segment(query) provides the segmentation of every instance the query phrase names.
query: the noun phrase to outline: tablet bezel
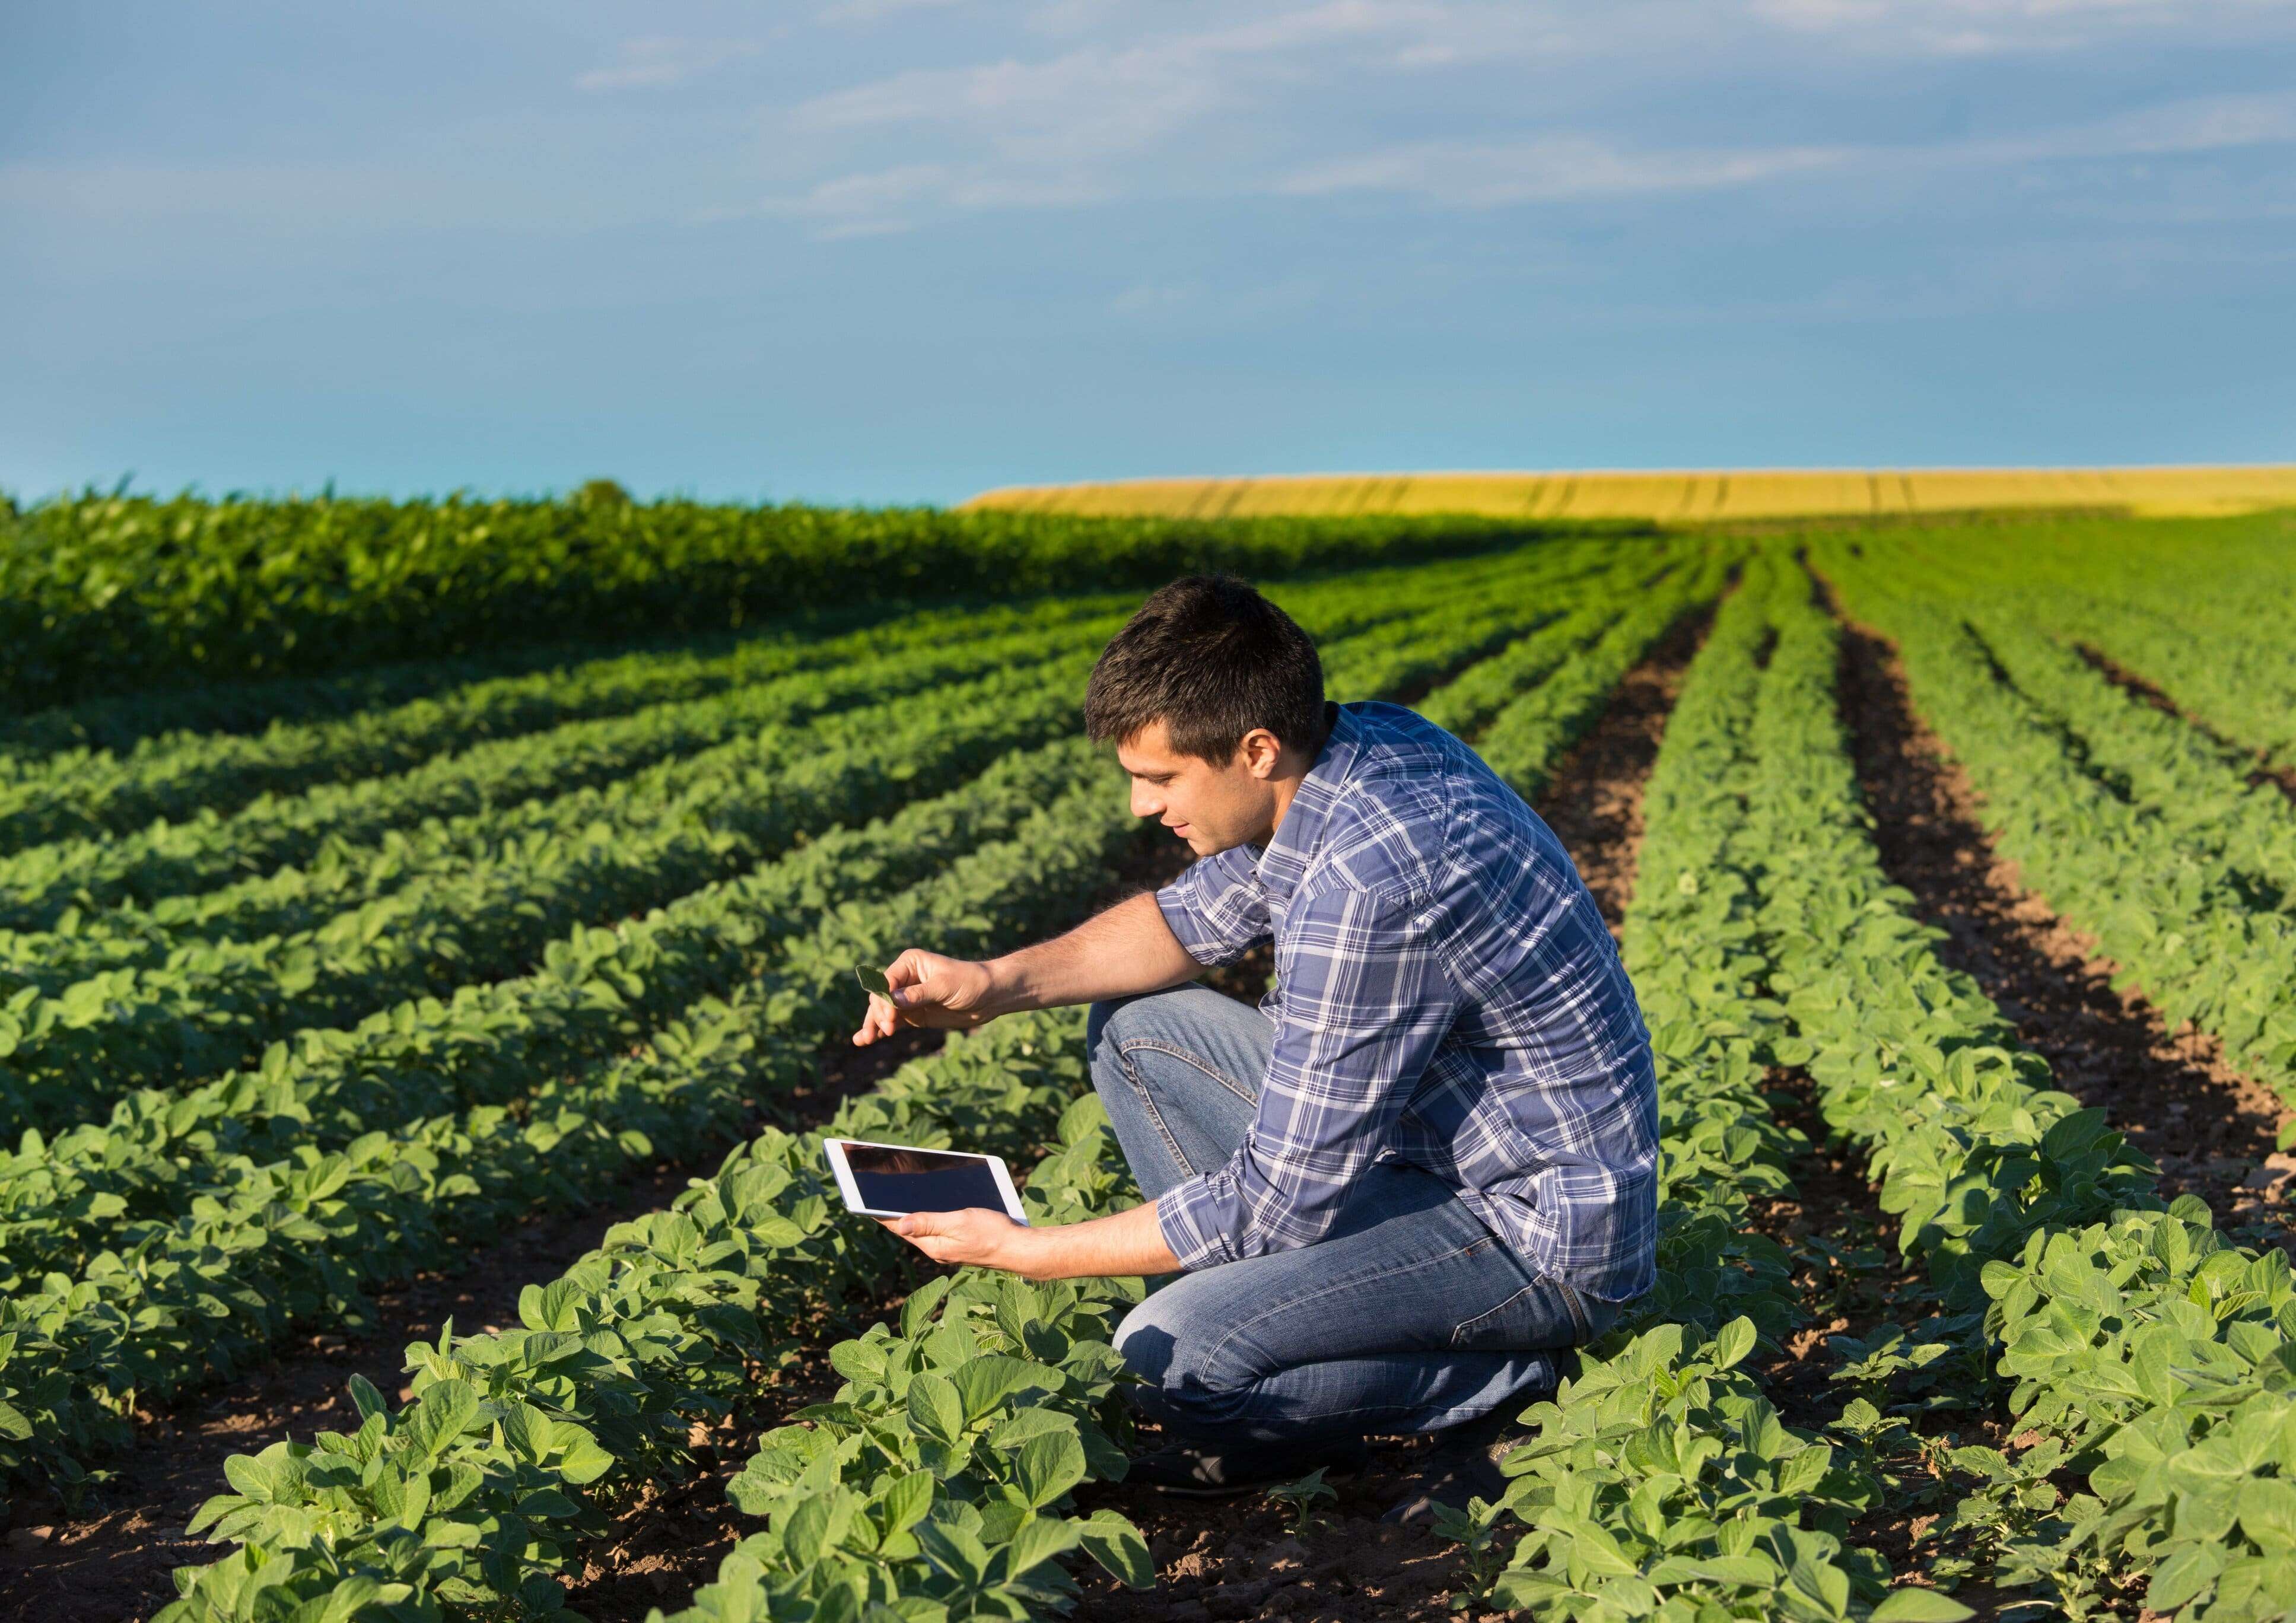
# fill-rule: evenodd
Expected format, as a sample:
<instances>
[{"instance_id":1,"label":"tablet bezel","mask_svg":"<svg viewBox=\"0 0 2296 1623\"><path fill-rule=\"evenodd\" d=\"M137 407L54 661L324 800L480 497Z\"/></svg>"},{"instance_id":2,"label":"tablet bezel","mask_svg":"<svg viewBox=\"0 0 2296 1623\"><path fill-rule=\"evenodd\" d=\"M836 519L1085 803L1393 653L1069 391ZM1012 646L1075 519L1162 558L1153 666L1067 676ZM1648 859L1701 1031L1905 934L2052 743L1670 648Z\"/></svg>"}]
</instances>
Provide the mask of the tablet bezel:
<instances>
[{"instance_id":1,"label":"tablet bezel","mask_svg":"<svg viewBox=\"0 0 2296 1623\"><path fill-rule=\"evenodd\" d=\"M884 1218L897 1218L909 1214L865 1207L861 1202L854 1176L842 1151L846 1144L896 1150L914 1150L963 1156L987 1163L1004 1202L1004 1215L1023 1226L1028 1223L1006 1164L1000 1156L935 1146L902 1144L824 1136L824 1154L848 1209L856 1214Z\"/></svg>"}]
</instances>

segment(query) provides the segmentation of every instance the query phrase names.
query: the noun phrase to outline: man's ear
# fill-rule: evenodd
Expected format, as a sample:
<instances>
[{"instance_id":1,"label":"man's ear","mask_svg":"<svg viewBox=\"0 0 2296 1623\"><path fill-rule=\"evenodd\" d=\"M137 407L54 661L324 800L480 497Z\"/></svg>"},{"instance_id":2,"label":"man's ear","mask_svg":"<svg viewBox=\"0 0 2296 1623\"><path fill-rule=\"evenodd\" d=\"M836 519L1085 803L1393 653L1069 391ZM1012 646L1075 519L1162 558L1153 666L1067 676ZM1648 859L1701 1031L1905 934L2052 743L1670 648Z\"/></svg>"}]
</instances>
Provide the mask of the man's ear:
<instances>
[{"instance_id":1,"label":"man's ear","mask_svg":"<svg viewBox=\"0 0 2296 1623\"><path fill-rule=\"evenodd\" d=\"M1269 729L1256 728L1245 734L1238 747L1247 770L1255 777L1264 780L1272 776L1281 758L1282 743Z\"/></svg>"}]
</instances>

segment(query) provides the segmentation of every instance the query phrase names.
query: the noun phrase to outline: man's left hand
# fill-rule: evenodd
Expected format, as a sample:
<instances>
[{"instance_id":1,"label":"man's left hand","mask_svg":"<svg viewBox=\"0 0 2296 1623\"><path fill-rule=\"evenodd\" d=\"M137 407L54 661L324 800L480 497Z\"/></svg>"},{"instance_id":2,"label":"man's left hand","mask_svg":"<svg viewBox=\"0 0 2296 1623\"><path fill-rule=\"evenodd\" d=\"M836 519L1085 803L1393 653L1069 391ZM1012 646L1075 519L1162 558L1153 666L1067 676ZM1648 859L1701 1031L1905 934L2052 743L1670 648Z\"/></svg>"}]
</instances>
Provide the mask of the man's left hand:
<instances>
[{"instance_id":1,"label":"man's left hand","mask_svg":"<svg viewBox=\"0 0 2296 1623\"><path fill-rule=\"evenodd\" d=\"M879 1218L880 1222L936 1261L954 1265L972 1265L1001 1269L1031 1279L1049 1276L1036 1273L1032 1266L1043 1260L1041 1251L1030 1242L1039 1238L1037 1232L996 1210L974 1208L947 1212L909 1214L897 1219Z\"/></svg>"}]
</instances>

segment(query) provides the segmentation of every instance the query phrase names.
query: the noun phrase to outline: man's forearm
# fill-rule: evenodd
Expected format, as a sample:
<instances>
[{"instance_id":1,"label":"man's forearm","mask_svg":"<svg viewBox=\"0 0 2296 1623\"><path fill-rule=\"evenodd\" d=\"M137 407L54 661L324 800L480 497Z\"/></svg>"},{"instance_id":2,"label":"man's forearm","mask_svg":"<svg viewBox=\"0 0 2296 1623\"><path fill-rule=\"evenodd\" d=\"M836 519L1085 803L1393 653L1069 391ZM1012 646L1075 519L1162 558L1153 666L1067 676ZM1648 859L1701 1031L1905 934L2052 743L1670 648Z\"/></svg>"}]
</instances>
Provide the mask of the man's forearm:
<instances>
[{"instance_id":1,"label":"man's forearm","mask_svg":"<svg viewBox=\"0 0 2296 1623\"><path fill-rule=\"evenodd\" d=\"M1161 989L1193 979L1203 968L1186 953L1165 921L1152 892L1144 892L1106 909L1062 936L988 962L993 1011L998 1014L1099 1001Z\"/></svg>"},{"instance_id":2,"label":"man's forearm","mask_svg":"<svg viewBox=\"0 0 2296 1623\"><path fill-rule=\"evenodd\" d=\"M1161 1235L1153 1201L1121 1212L1065 1225L1022 1231L1028 1236L1027 1276L1037 1279L1148 1276L1177 1272L1182 1266Z\"/></svg>"}]
</instances>

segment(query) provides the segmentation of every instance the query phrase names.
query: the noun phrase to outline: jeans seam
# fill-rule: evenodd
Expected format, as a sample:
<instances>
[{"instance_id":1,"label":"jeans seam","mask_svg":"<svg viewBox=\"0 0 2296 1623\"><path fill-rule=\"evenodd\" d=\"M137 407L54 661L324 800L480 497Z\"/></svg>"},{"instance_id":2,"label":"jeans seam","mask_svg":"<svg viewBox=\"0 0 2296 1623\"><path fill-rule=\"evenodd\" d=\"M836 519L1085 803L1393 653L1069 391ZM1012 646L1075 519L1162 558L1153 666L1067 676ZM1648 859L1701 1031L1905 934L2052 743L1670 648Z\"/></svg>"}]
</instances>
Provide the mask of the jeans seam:
<instances>
[{"instance_id":1,"label":"jeans seam","mask_svg":"<svg viewBox=\"0 0 2296 1623\"><path fill-rule=\"evenodd\" d=\"M1526 1284L1495 1306L1455 1327L1451 1345L1452 1350L1471 1350L1462 1347L1461 1339L1473 1326L1501 1314L1526 1295L1542 1286L1551 1285L1561 1294L1574 1327L1575 1338L1571 1345L1582 1345L1593 1337L1591 1320L1576 1293L1565 1282L1552 1276L1543 1276ZM1521 1349L1485 1349L1489 1350L1554 1350L1550 1348L1525 1348Z\"/></svg>"},{"instance_id":2,"label":"jeans seam","mask_svg":"<svg viewBox=\"0 0 2296 1623\"><path fill-rule=\"evenodd\" d=\"M1244 1092L1226 1072L1203 1061L1203 1056L1153 1037L1131 1037L1115 1045L1126 1066L1132 1062L1132 1057L1144 1048L1159 1053L1167 1053L1185 1065L1192 1065L1234 1095L1238 1104L1259 1104L1259 1095Z\"/></svg>"},{"instance_id":3,"label":"jeans seam","mask_svg":"<svg viewBox=\"0 0 2296 1623\"><path fill-rule=\"evenodd\" d=\"M1581 1344L1593 1339L1595 1334L1591 1316L1578 1292L1566 1282L1557 1278L1554 1282L1562 1295L1577 1325Z\"/></svg>"},{"instance_id":4,"label":"jeans seam","mask_svg":"<svg viewBox=\"0 0 2296 1623\"><path fill-rule=\"evenodd\" d=\"M1231 1327L1201 1355L1201 1366L1208 1367L1218 1359L1228 1341L1267 1318L1279 1313L1292 1311L1339 1291L1357 1289L1367 1283L1449 1262L1470 1250L1472 1241L1439 1255L1399 1266L1382 1269L1375 1273L1330 1284L1308 1294L1269 1307Z\"/></svg>"},{"instance_id":5,"label":"jeans seam","mask_svg":"<svg viewBox=\"0 0 2296 1623\"><path fill-rule=\"evenodd\" d=\"M1169 1130L1155 1102L1152 1092L1133 1066L1128 1051L1119 1047L1118 1053L1119 1062L1125 1077L1137 1096L1145 1114L1184 1176L1194 1176L1196 1170Z\"/></svg>"},{"instance_id":6,"label":"jeans seam","mask_svg":"<svg viewBox=\"0 0 2296 1623\"><path fill-rule=\"evenodd\" d=\"M1134 1038L1117 1044L1118 1051L1129 1070L1131 1053L1144 1049L1162 1053L1193 1066L1230 1092L1240 1102L1254 1106L1258 1101L1222 1071L1193 1053L1171 1044L1151 1038Z\"/></svg>"}]
</instances>

